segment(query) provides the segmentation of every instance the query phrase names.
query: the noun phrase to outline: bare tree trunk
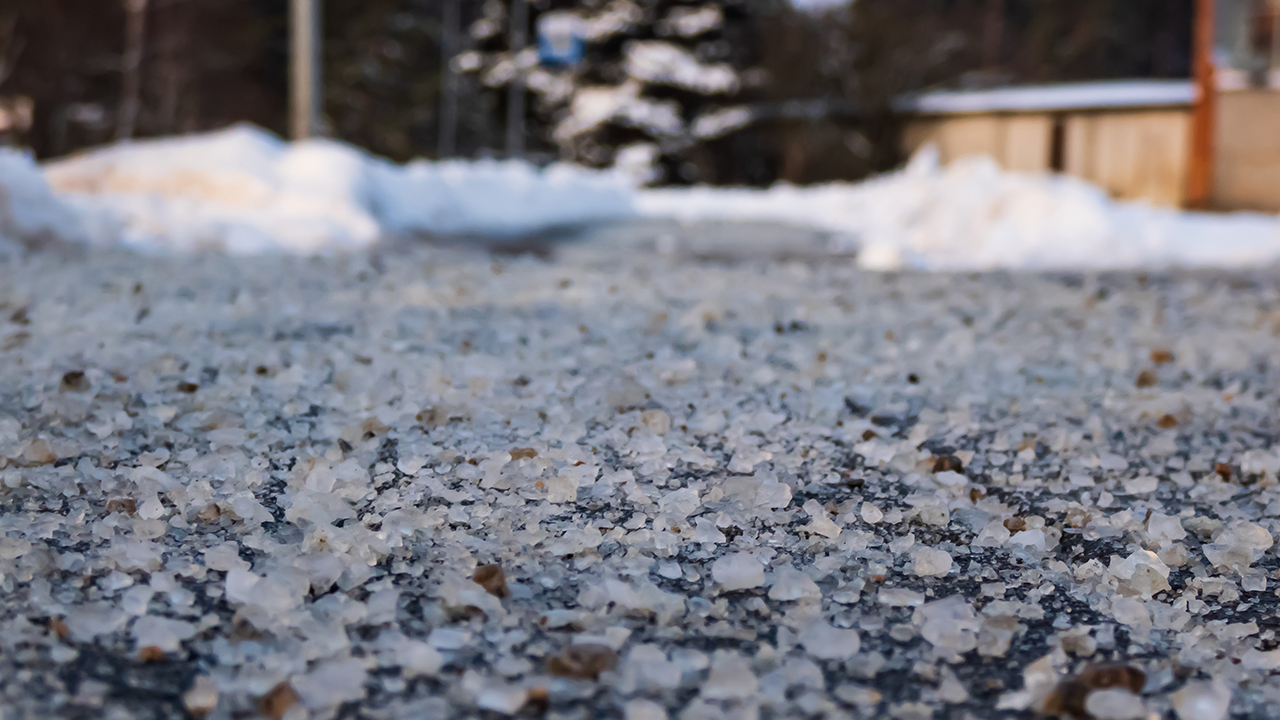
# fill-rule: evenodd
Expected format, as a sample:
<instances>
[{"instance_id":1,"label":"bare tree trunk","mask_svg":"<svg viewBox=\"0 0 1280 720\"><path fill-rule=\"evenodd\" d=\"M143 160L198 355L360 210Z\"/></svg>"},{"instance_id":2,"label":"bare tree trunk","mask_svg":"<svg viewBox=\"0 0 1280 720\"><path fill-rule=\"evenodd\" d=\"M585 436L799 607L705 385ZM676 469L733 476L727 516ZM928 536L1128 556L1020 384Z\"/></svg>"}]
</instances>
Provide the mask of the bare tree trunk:
<instances>
[{"instance_id":1,"label":"bare tree trunk","mask_svg":"<svg viewBox=\"0 0 1280 720\"><path fill-rule=\"evenodd\" d=\"M511 158L521 158L524 154L525 108L525 86L523 70L517 69L516 76L508 86L507 129L507 155ZM510 12L509 46L514 61L518 57L527 44L528 0L512 0Z\"/></svg>"},{"instance_id":2,"label":"bare tree trunk","mask_svg":"<svg viewBox=\"0 0 1280 720\"><path fill-rule=\"evenodd\" d=\"M458 74L452 66L452 60L458 52L458 40L460 32L460 0L446 0L442 23L441 62L444 79L442 87L442 102L440 112L438 155L440 159L452 157L456 151L459 80Z\"/></svg>"},{"instance_id":3,"label":"bare tree trunk","mask_svg":"<svg viewBox=\"0 0 1280 720\"><path fill-rule=\"evenodd\" d=\"M1001 53L1004 31L1005 0L987 0L986 15L984 24L983 41L983 65L985 69L993 69L999 65L1001 57Z\"/></svg>"},{"instance_id":4,"label":"bare tree trunk","mask_svg":"<svg viewBox=\"0 0 1280 720\"><path fill-rule=\"evenodd\" d=\"M183 87L186 81L185 57L190 51L190 28L191 14L189 6L170 4L163 11L156 31L159 38L157 79L160 83L157 114L157 124L163 133L174 133L178 131L178 113Z\"/></svg>"},{"instance_id":5,"label":"bare tree trunk","mask_svg":"<svg viewBox=\"0 0 1280 720\"><path fill-rule=\"evenodd\" d=\"M125 36L125 47L122 65L122 94L118 112L116 136L120 140L132 138L135 132L140 103L141 85L141 70L145 47L146 14L150 0L125 0L126 19Z\"/></svg>"}]
</instances>

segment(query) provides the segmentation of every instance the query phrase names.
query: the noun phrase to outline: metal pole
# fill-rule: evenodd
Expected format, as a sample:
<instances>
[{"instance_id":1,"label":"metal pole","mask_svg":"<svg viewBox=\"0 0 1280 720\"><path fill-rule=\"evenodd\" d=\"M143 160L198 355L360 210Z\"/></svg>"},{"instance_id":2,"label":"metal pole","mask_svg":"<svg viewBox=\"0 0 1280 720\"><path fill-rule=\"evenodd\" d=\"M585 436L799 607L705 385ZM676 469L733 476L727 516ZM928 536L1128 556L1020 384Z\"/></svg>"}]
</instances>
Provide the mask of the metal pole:
<instances>
[{"instance_id":1,"label":"metal pole","mask_svg":"<svg viewBox=\"0 0 1280 720\"><path fill-rule=\"evenodd\" d=\"M443 82L438 155L441 159L455 156L458 114L459 77L452 65L452 61L458 50L458 38L460 31L460 0L445 0L442 28L441 58Z\"/></svg>"},{"instance_id":2,"label":"metal pole","mask_svg":"<svg viewBox=\"0 0 1280 720\"><path fill-rule=\"evenodd\" d=\"M1191 153L1188 173L1187 206L1196 209L1207 209L1212 204L1215 155L1215 134L1217 94L1212 54L1216 43L1215 24L1216 0L1195 0L1195 24L1193 36L1193 67L1197 90L1197 97L1193 111L1191 133Z\"/></svg>"},{"instance_id":3,"label":"metal pole","mask_svg":"<svg viewBox=\"0 0 1280 720\"><path fill-rule=\"evenodd\" d=\"M290 133L293 139L300 140L320 134L321 94L321 15L320 0L291 0L290 39L291 43L290 94Z\"/></svg>"},{"instance_id":4,"label":"metal pole","mask_svg":"<svg viewBox=\"0 0 1280 720\"><path fill-rule=\"evenodd\" d=\"M507 150L508 157L517 158L524 155L525 92L524 83L521 71L517 68L516 75L508 87ZM514 61L526 46L526 38L528 19L528 9L527 0L511 0L510 31L510 48Z\"/></svg>"}]
</instances>

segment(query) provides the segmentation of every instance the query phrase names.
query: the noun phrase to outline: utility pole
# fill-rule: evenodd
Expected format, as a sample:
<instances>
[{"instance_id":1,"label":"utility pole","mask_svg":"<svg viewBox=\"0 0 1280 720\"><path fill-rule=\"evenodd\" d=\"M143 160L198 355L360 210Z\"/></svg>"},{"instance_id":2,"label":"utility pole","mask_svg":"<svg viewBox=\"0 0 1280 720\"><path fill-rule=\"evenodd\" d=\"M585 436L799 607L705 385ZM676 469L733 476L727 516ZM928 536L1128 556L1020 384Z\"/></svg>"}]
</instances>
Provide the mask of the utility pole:
<instances>
[{"instance_id":1,"label":"utility pole","mask_svg":"<svg viewBox=\"0 0 1280 720\"><path fill-rule=\"evenodd\" d=\"M321 0L291 0L290 33L290 133L293 140L301 140L320 134L321 98Z\"/></svg>"},{"instance_id":2,"label":"utility pole","mask_svg":"<svg viewBox=\"0 0 1280 720\"><path fill-rule=\"evenodd\" d=\"M445 0L442 24L441 63L443 78L439 132L438 155L440 159L451 157L456 153L456 140L458 116L458 104L459 78L452 61L458 50L458 38L460 31L460 0Z\"/></svg>"},{"instance_id":3,"label":"utility pole","mask_svg":"<svg viewBox=\"0 0 1280 720\"><path fill-rule=\"evenodd\" d=\"M518 158L524 155L525 94L524 80L521 71L517 66L515 76L508 86L507 153L509 158ZM514 63L527 43L528 9L527 0L511 0L509 39L510 49Z\"/></svg>"},{"instance_id":4,"label":"utility pole","mask_svg":"<svg viewBox=\"0 0 1280 720\"><path fill-rule=\"evenodd\" d=\"M1190 156L1187 193L1187 206L1194 209L1207 209L1212 204L1215 155L1215 141L1217 93L1213 59L1214 47L1216 43L1215 20L1216 0L1196 0L1193 39L1193 67L1197 93L1192 119Z\"/></svg>"},{"instance_id":5,"label":"utility pole","mask_svg":"<svg viewBox=\"0 0 1280 720\"><path fill-rule=\"evenodd\" d=\"M122 62L122 94L117 116L116 133L116 140L125 140L134 137L140 106L141 82L141 68L144 55L145 43L146 18L149 0L125 0L126 21L125 30L125 46Z\"/></svg>"}]
</instances>

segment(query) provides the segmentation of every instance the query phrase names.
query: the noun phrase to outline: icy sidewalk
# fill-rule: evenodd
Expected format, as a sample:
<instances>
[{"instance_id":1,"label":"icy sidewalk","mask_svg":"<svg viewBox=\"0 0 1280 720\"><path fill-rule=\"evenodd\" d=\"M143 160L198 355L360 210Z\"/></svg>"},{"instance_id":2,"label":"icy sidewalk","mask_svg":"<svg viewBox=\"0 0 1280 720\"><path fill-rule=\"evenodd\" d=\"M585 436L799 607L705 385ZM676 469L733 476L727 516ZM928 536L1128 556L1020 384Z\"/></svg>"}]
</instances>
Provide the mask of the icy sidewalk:
<instances>
[{"instance_id":1,"label":"icy sidewalk","mask_svg":"<svg viewBox=\"0 0 1280 720\"><path fill-rule=\"evenodd\" d=\"M728 262L667 227L649 249L623 236L626 254L577 243L550 260L418 247L320 257L151 255L95 250L71 262L41 254L0 262L0 706L15 717L381 718L386 720L527 715L570 718L1027 718L1030 709L1088 709L1095 718L1217 720L1280 715L1280 651L1274 650L1280 457L1274 444L1280 286L1274 274L860 273L849 260Z\"/></svg>"},{"instance_id":2,"label":"icy sidewalk","mask_svg":"<svg viewBox=\"0 0 1280 720\"><path fill-rule=\"evenodd\" d=\"M1280 219L1261 214L1195 214L1112 201L1101 189L1074 178L1005 173L987 158L968 158L940 168L934 155L925 151L900 171L859 183L747 190L703 187L653 190L634 187L623 175L558 164L541 170L524 163L497 161L393 164L332 140L316 140L291 145L249 126L209 134L113 146L47 165L43 173L57 196L52 196L33 166L10 153L0 182L17 201L0 206L0 234L34 245L43 236L24 227L44 227L56 216L57 234L157 252L225 251L235 254L338 252L356 250L389 239L478 239L518 242L529 237L627 220L785 224L830 236L834 253L857 253L860 267L879 270L1098 269L1193 267L1241 268L1270 264L1280 258Z\"/></svg>"}]
</instances>

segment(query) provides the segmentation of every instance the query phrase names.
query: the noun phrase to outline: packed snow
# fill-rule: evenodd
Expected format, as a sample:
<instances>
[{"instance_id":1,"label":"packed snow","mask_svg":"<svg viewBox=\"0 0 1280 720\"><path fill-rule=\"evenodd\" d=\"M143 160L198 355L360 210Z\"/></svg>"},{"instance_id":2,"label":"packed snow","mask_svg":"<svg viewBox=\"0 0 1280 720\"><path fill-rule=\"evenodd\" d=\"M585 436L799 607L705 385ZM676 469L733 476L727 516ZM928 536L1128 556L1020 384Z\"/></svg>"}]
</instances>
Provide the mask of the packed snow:
<instances>
[{"instance_id":1,"label":"packed snow","mask_svg":"<svg viewBox=\"0 0 1280 720\"><path fill-rule=\"evenodd\" d=\"M859 266L873 270L1100 269L1188 267L1252 267L1280 259L1280 219L1272 215L1194 213L1112 200L1103 189L1072 177L1005 172L987 157L969 157L942 167L932 149L921 151L904 169L859 183L834 183L805 187L782 185L762 190L706 187L650 189L639 186L654 155L652 146L636 146L617 171L595 171L560 163L543 169L518 161L417 161L401 166L329 139L288 144L258 129L244 126L202 135L115 145L45 165L42 176L30 159L11 151L1 156L0 187L10 201L0 211L0 234L28 245L45 236L169 252L219 249L236 254L336 252L364 248L389 237L440 236L518 237L559 227L642 219L674 219L682 222L759 221L788 224L828 234L833 251L857 254ZM678 117L611 90L598 97L582 95L595 104L586 116L668 126Z\"/></svg>"}]
</instances>

